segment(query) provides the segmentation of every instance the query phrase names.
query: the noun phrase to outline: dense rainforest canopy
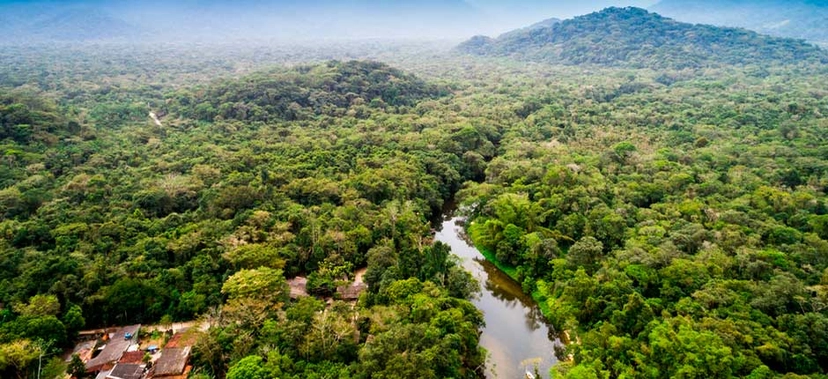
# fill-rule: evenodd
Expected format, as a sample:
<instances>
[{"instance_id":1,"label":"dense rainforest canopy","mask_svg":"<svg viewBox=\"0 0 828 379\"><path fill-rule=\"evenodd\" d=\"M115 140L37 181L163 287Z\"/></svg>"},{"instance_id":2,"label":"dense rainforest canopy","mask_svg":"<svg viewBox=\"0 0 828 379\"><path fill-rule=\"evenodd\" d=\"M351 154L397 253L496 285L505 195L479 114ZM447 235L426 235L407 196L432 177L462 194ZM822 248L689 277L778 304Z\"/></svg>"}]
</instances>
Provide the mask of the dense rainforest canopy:
<instances>
[{"instance_id":1,"label":"dense rainforest canopy","mask_svg":"<svg viewBox=\"0 0 828 379\"><path fill-rule=\"evenodd\" d=\"M828 281L828 236L822 226L826 218L824 129L827 100L820 89L825 79L794 77L784 70L758 75L732 72L666 83L662 74L639 72L572 81L560 78L528 103L538 104L505 136L500 155L487 166L487 182L470 185L461 192L474 220L469 229L473 240L506 267L542 302L550 319L559 330L577 330L577 341L561 355L574 354L574 368L565 375L573 377L632 376L663 377L773 377L773 373L822 374L826 372Z\"/></svg>"},{"instance_id":2,"label":"dense rainforest canopy","mask_svg":"<svg viewBox=\"0 0 828 379\"><path fill-rule=\"evenodd\" d=\"M474 378L484 375L486 352L478 346L483 317L470 301L480 288L442 243L432 242L435 217L455 195L462 203L468 234L477 246L537 299L552 326L571 337L551 375L562 378L671 377L825 378L828 371L828 207L826 203L828 78L822 51L799 42L769 38L734 29L688 27L639 10L613 8L593 16L545 23L505 37L521 41L521 33L573 30L562 46L573 60L535 61L473 56L420 46L366 45L356 50L308 49L303 54L267 47L194 52L183 47L2 48L0 52L0 367L1 377L33 377L44 354L42 378L57 378L67 370L60 353L84 328L200 318L211 328L200 334L193 353L194 378ZM659 48L632 47L640 37L631 26L639 16L668 36ZM369 289L355 302L344 301L336 288L353 281L361 267ZM290 299L287 279L305 276L310 297ZM733 54L728 57L697 43L701 31ZM355 54L376 60L328 60Z\"/></svg>"},{"instance_id":3,"label":"dense rainforest canopy","mask_svg":"<svg viewBox=\"0 0 828 379\"><path fill-rule=\"evenodd\" d=\"M0 327L2 342L43 341L62 347L80 327L156 321L164 316L180 320L192 319L222 305L219 323L198 347L196 359L205 371L222 377L231 363L269 345L266 358L281 375L305 377L318 370L381 377L384 369L398 377L474 377L484 360L477 344L481 315L467 300L476 290L476 282L452 260L446 245L431 245L427 221L464 182L482 174L482 165L493 156L499 132L493 128L478 130L472 120L434 113L449 91L382 64L367 62L332 63L251 75L146 99L164 116L165 127L132 120L146 120L147 106L103 101L83 115L70 114L74 105L59 106L34 94L12 91L4 95L3 125L7 135L2 198L4 243L1 299L12 306ZM286 304L285 276L307 275L310 294L329 296L366 264L369 293L358 310L343 303L325 311L325 303L307 298L293 305ZM83 129L78 121L87 116L96 130ZM227 352L208 350L218 342ZM395 360L386 355L408 352ZM365 345L368 335L376 342Z\"/></svg>"}]
</instances>

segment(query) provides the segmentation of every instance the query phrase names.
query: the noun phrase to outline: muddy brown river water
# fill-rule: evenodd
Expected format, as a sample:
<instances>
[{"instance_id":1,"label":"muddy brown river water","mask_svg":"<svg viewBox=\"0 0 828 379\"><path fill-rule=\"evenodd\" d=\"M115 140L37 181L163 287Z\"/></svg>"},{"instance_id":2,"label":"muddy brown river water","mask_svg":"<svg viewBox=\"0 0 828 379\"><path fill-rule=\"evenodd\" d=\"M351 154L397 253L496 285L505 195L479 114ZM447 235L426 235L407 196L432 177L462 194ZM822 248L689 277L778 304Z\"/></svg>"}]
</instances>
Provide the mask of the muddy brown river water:
<instances>
[{"instance_id":1,"label":"muddy brown river water","mask_svg":"<svg viewBox=\"0 0 828 379\"><path fill-rule=\"evenodd\" d=\"M524 379L527 368L533 371L536 363L543 377L548 377L549 369L557 361L554 354L554 345L558 342L550 327L545 321L535 301L523 292L520 285L509 277L490 262L473 246L466 242L462 225L463 219L448 211L444 216L441 227L435 234L435 240L448 244L454 254L462 258L464 267L480 282L482 293L473 302L484 314L486 325L482 331L480 343L489 353L487 364L487 377L502 379Z\"/></svg>"}]
</instances>

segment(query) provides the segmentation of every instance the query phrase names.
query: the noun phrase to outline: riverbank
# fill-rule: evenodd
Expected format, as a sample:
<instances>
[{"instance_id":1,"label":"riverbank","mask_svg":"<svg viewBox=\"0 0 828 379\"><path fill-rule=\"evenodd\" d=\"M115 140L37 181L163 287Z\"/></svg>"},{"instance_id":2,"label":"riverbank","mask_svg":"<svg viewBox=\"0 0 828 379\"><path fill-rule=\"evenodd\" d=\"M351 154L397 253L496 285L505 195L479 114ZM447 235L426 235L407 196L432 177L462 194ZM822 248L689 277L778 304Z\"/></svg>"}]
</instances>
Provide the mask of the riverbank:
<instances>
[{"instance_id":1,"label":"riverbank","mask_svg":"<svg viewBox=\"0 0 828 379\"><path fill-rule=\"evenodd\" d=\"M482 244L475 240L474 233L469 232L470 223L465 223L463 229L469 242L485 257L485 259L494 265L500 270L511 278L522 287L522 283L517 274L517 268L499 261L496 257L496 253L482 246ZM549 316L551 311L545 297L544 297L535 289L529 294L537 304L542 314L546 320L549 320Z\"/></svg>"},{"instance_id":2,"label":"riverbank","mask_svg":"<svg viewBox=\"0 0 828 379\"><path fill-rule=\"evenodd\" d=\"M481 294L471 301L483 313L485 325L481 330L480 345L489 352L486 374L488 378L516 378L523 377L527 370L533 371L536 363L540 378L547 378L549 370L559 362L554 354L555 346L560 344L537 303L532 297L522 291L520 284L514 278L516 271L507 267L497 267L480 252L467 237L462 217L455 216L451 209L444 212L444 217L435 233L435 240L450 245L453 254L459 257L463 266L481 285Z\"/></svg>"}]
</instances>

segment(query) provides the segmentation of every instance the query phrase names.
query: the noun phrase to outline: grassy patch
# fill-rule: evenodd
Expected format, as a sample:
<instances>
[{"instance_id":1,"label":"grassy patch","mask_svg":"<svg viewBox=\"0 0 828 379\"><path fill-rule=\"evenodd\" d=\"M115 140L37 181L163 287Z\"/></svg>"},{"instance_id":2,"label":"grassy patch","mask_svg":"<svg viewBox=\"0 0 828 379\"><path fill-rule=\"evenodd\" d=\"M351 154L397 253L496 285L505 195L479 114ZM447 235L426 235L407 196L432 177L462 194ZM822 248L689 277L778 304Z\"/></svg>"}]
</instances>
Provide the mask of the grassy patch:
<instances>
[{"instance_id":1,"label":"grassy patch","mask_svg":"<svg viewBox=\"0 0 828 379\"><path fill-rule=\"evenodd\" d=\"M539 291L534 290L531 295L537 304L541 312L547 320L548 320L551 313L551 309L546 301Z\"/></svg>"},{"instance_id":2,"label":"grassy patch","mask_svg":"<svg viewBox=\"0 0 828 379\"><path fill-rule=\"evenodd\" d=\"M517 278L517 272L516 267L514 267L504 264L496 259L495 253L484 248L475 243L475 246L487 260L494 264L496 267L505 273L514 280L519 282Z\"/></svg>"}]
</instances>

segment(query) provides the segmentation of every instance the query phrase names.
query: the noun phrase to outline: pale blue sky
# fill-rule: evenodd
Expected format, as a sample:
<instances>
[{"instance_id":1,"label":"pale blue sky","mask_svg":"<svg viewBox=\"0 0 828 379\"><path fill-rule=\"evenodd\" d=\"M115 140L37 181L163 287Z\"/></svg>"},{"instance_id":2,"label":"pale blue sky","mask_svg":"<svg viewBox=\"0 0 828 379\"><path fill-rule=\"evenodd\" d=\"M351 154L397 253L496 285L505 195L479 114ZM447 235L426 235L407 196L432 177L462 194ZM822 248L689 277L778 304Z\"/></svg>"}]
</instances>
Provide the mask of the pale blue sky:
<instances>
[{"instance_id":1,"label":"pale blue sky","mask_svg":"<svg viewBox=\"0 0 828 379\"><path fill-rule=\"evenodd\" d=\"M599 10L611 6L636 6L645 8L655 4L658 0L388 0L108 0L0 0L0 5L17 4L7 8L0 8L0 17L16 21L19 27L13 30L17 35L38 34L41 30L25 29L26 21L41 19L44 13L64 20L62 27L72 29L71 22L85 23L85 17L65 18L66 10L75 7L98 8L105 13L96 17L112 18L101 22L108 25L126 22L134 34L166 39L199 37L236 39L278 36L285 39L310 38L411 38L464 39L476 34L494 36L550 18L569 18ZM76 8L70 15L79 15ZM0 35L4 26L0 25Z\"/></svg>"},{"instance_id":2,"label":"pale blue sky","mask_svg":"<svg viewBox=\"0 0 828 379\"><path fill-rule=\"evenodd\" d=\"M612 6L633 6L646 8L656 4L659 0L600 0L582 1L560 0L465 0L471 4L492 16L496 16L502 21L508 20L508 22L502 22L504 28L514 27L554 17L563 19L585 14Z\"/></svg>"}]
</instances>

